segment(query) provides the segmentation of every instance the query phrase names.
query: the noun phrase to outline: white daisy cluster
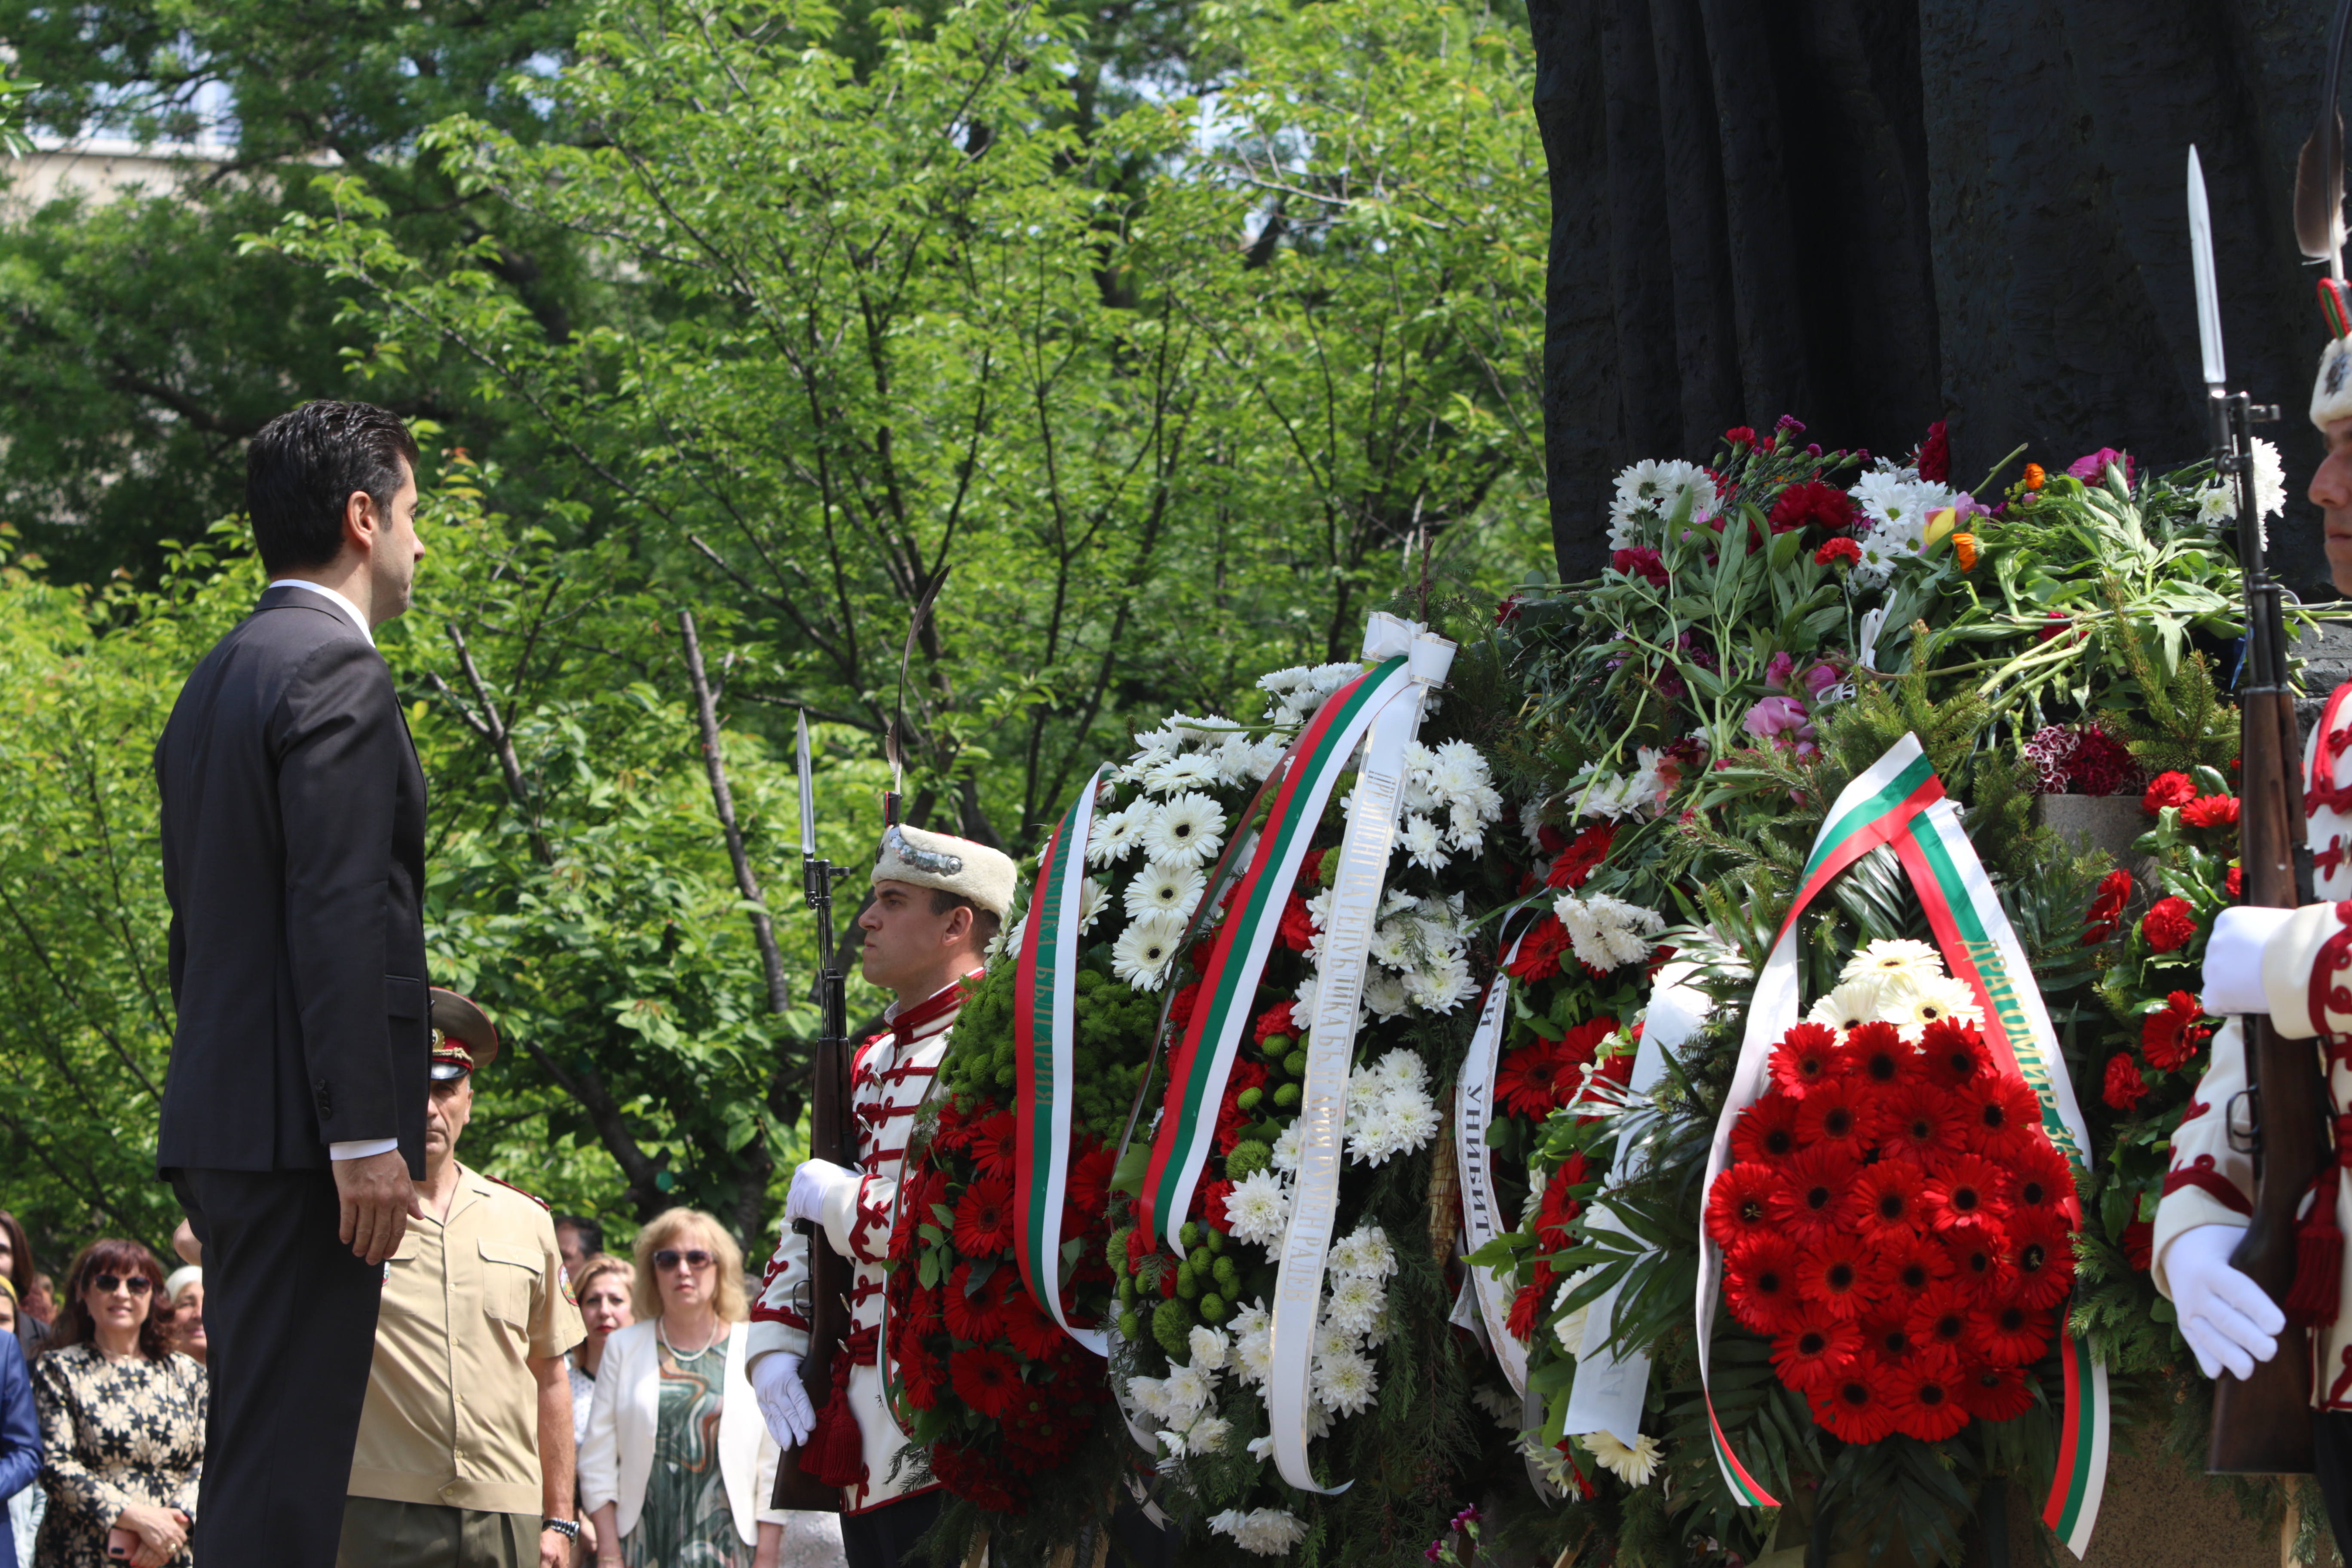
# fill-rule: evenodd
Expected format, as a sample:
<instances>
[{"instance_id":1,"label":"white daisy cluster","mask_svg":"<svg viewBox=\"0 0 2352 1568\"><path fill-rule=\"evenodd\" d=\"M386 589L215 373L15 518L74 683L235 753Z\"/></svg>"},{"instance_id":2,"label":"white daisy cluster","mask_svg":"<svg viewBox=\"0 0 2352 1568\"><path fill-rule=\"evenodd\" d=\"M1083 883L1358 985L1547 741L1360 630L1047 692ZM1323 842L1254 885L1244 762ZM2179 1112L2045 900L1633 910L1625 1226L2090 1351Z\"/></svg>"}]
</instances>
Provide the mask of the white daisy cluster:
<instances>
[{"instance_id":1,"label":"white daisy cluster","mask_svg":"<svg viewBox=\"0 0 2352 1568\"><path fill-rule=\"evenodd\" d=\"M1617 821L1640 813L1654 816L1663 812L1673 789L1660 771L1665 754L1655 747L1637 747L1635 769L1622 775L1601 770L1597 762L1588 762L1563 792L1563 798L1571 804L1577 820L1600 819ZM1522 811L1522 821L1535 824L1528 829L1529 840L1540 853L1539 813Z\"/></svg>"},{"instance_id":2,"label":"white daisy cluster","mask_svg":"<svg viewBox=\"0 0 2352 1568\"><path fill-rule=\"evenodd\" d=\"M1228 1363L1231 1342L1225 1332L1202 1325L1195 1325L1189 1335L1190 1360L1172 1366L1167 1378L1132 1377L1128 1384L1130 1402L1163 1425L1157 1436L1163 1450L1163 1467L1186 1456L1221 1452L1230 1436L1230 1422L1212 1413L1220 1375Z\"/></svg>"},{"instance_id":3,"label":"white daisy cluster","mask_svg":"<svg viewBox=\"0 0 2352 1568\"><path fill-rule=\"evenodd\" d=\"M1714 479L1699 466L1678 460L1645 460L1628 467L1617 476L1611 510L1610 547L1613 550L1661 543L1665 524L1688 496L1690 522L1702 525L1713 518L1719 500Z\"/></svg>"},{"instance_id":4,"label":"white daisy cluster","mask_svg":"<svg viewBox=\"0 0 2352 1568\"><path fill-rule=\"evenodd\" d=\"M1265 721L1279 726L1296 726L1301 724L1319 708L1323 700L1364 672L1364 666L1360 662L1347 661L1311 667L1296 667L1263 675L1255 684L1270 695Z\"/></svg>"},{"instance_id":5,"label":"white daisy cluster","mask_svg":"<svg viewBox=\"0 0 2352 1568\"><path fill-rule=\"evenodd\" d=\"M1870 942L1845 963L1836 988L1816 1001L1807 1014L1808 1020L1843 1030L1873 1021L1894 1024L1904 1039L1916 1042L1930 1023L1948 1018L1966 1023L1981 1023L1981 1012L1969 985L1949 977L1936 949L1917 941L1890 939Z\"/></svg>"},{"instance_id":6,"label":"white daisy cluster","mask_svg":"<svg viewBox=\"0 0 2352 1568\"><path fill-rule=\"evenodd\" d=\"M1362 1004L1376 1017L1386 1021L1413 1008L1438 1014L1449 1014L1476 993L1467 959L1471 924L1462 911L1462 894L1420 899L1391 889L1384 895L1380 920L1369 949L1370 961L1364 984Z\"/></svg>"},{"instance_id":7,"label":"white daisy cluster","mask_svg":"<svg viewBox=\"0 0 2352 1568\"><path fill-rule=\"evenodd\" d=\"M1264 778L1280 758L1291 737L1284 733L1257 733L1236 721L1215 714L1198 719L1176 712L1160 729L1136 733L1137 751L1113 776L1118 782L1141 785L1148 795L1163 796L1192 789L1254 784Z\"/></svg>"},{"instance_id":8,"label":"white daisy cluster","mask_svg":"<svg viewBox=\"0 0 2352 1568\"><path fill-rule=\"evenodd\" d=\"M1230 1536L1242 1550L1257 1555L1278 1556L1287 1552L1303 1539L1307 1530L1304 1522L1286 1510L1262 1507L1246 1512L1232 1509L1210 1517L1207 1522L1211 1531Z\"/></svg>"},{"instance_id":9,"label":"white daisy cluster","mask_svg":"<svg viewBox=\"0 0 2352 1568\"><path fill-rule=\"evenodd\" d=\"M1454 740L1433 749L1415 742L1406 746L1403 758L1406 770L1402 827L1398 839L1412 863L1433 872L1444 868L1453 853L1473 854L1483 848L1485 828L1501 817L1504 802L1492 786L1487 762L1473 744Z\"/></svg>"},{"instance_id":10,"label":"white daisy cluster","mask_svg":"<svg viewBox=\"0 0 2352 1568\"><path fill-rule=\"evenodd\" d=\"M1851 488L1851 498L1871 524L1867 531L1858 530L1854 537L1862 556L1849 576L1853 587L1873 588L1885 584L1898 563L1915 556L1925 547L1927 524L1935 512L1954 504L1959 493L1945 485L1921 479L1915 468L1894 466L1881 459Z\"/></svg>"},{"instance_id":11,"label":"white daisy cluster","mask_svg":"<svg viewBox=\"0 0 2352 1568\"><path fill-rule=\"evenodd\" d=\"M1568 931L1577 959L1597 970L1606 971L1645 959L1653 950L1653 939L1663 933L1666 923L1660 912L1603 893L1572 890L1562 894L1554 903L1554 912Z\"/></svg>"},{"instance_id":12,"label":"white daisy cluster","mask_svg":"<svg viewBox=\"0 0 2352 1568\"><path fill-rule=\"evenodd\" d=\"M1378 1167L1392 1156L1415 1151L1435 1135L1442 1118L1429 1091L1427 1068L1416 1051L1401 1048L1389 1051L1376 1064L1357 1069L1350 1077L1344 1131L1346 1152L1351 1161Z\"/></svg>"},{"instance_id":13,"label":"white daisy cluster","mask_svg":"<svg viewBox=\"0 0 2352 1568\"><path fill-rule=\"evenodd\" d=\"M1126 885L1121 902L1129 921L1113 944L1113 973L1137 990L1157 991L1165 984L1186 926L1204 891L1207 868L1223 845L1230 824L1214 796L1186 785L1227 784L1229 768L1255 766L1247 734L1223 719L1192 720L1177 714L1166 729L1138 735L1139 751L1118 777L1142 786L1142 795L1120 809L1099 812L1092 823L1085 849L1088 866L1111 870L1139 852L1141 866ZM1081 930L1090 931L1108 901L1108 888L1089 876L1081 889ZM1183 752L1182 745L1222 735L1214 752ZM1007 939L1016 942L1026 915Z\"/></svg>"}]
</instances>

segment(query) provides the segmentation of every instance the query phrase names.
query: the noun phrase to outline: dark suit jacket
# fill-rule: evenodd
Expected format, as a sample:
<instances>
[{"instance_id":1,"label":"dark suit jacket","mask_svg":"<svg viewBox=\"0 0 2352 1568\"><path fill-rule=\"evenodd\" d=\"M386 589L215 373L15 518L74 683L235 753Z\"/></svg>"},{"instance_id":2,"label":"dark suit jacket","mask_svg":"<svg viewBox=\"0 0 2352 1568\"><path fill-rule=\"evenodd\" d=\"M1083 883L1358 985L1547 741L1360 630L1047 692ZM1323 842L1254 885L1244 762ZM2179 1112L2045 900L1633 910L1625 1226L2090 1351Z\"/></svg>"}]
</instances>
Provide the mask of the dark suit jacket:
<instances>
[{"instance_id":1,"label":"dark suit jacket","mask_svg":"<svg viewBox=\"0 0 2352 1568\"><path fill-rule=\"evenodd\" d=\"M168 970L178 1015L162 1112L159 1167L266 1171L324 1167L330 1142L396 1137L414 1174L421 1179L428 1046L425 950L421 919L426 788L386 666L348 616L308 588L274 588L202 660L184 685L155 752L165 886L172 911Z\"/></svg>"}]
</instances>

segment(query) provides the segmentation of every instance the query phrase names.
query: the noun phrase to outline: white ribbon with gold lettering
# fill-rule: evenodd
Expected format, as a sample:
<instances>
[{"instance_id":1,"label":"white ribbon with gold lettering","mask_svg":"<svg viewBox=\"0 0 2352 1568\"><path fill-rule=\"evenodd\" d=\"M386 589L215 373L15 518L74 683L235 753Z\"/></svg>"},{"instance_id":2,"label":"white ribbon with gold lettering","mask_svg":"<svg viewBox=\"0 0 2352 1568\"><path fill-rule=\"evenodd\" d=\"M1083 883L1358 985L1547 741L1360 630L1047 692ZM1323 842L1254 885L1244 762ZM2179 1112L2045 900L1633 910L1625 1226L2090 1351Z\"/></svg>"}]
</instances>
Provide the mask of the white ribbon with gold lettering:
<instances>
[{"instance_id":1,"label":"white ribbon with gold lettering","mask_svg":"<svg viewBox=\"0 0 2352 1568\"><path fill-rule=\"evenodd\" d=\"M1319 949L1317 994L1306 1044L1307 1058L1299 1114L1300 1154L1290 1223L1284 1243L1270 1323L1268 1400L1273 1457L1285 1481L1300 1490L1336 1495L1352 1483L1327 1489L1315 1482L1307 1452L1316 1333L1325 1268L1339 1198L1347 1094L1368 954L1383 893L1405 787L1404 748L1417 734L1425 694L1445 679L1456 645L1391 616L1375 614L1365 640L1366 659L1386 659L1409 651L1412 680L1373 720L1364 743Z\"/></svg>"},{"instance_id":2,"label":"white ribbon with gold lettering","mask_svg":"<svg viewBox=\"0 0 2352 1568\"><path fill-rule=\"evenodd\" d=\"M1507 1017L1512 979L1508 966L1517 960L1524 931L1503 951L1483 1009L1455 1082L1454 1148L1463 1212L1464 1248L1470 1256L1511 1226L1504 1215L1493 1183L1492 1154L1486 1139L1493 1118L1493 1089L1505 1021ZM1524 1397L1527 1389L1528 1347L1507 1331L1508 1306L1505 1288L1493 1269L1472 1264L1467 1268L1470 1291L1496 1358L1513 1390Z\"/></svg>"}]
</instances>

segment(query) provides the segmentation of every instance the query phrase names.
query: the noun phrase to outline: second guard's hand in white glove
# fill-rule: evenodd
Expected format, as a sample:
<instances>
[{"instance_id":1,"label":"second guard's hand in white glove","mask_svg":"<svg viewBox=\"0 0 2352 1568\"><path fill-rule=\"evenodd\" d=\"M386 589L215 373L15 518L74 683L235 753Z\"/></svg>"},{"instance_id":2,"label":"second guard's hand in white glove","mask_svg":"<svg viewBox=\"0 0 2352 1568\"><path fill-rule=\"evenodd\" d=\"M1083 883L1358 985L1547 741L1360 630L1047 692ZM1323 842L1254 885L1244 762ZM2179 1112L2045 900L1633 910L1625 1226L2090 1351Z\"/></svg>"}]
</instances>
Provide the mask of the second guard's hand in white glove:
<instances>
[{"instance_id":1,"label":"second guard's hand in white glove","mask_svg":"<svg viewBox=\"0 0 2352 1568\"><path fill-rule=\"evenodd\" d=\"M2177 1236L2165 1249L2164 1263L2181 1331L2206 1377L2216 1378L2224 1368L2240 1379L2250 1377L2256 1363L2269 1361L2277 1352L2277 1335L2286 1323L2283 1312L2251 1278L2230 1265L2229 1257L2245 1235L2242 1227L2216 1224L2197 1226Z\"/></svg>"},{"instance_id":2,"label":"second guard's hand in white glove","mask_svg":"<svg viewBox=\"0 0 2352 1568\"><path fill-rule=\"evenodd\" d=\"M802 1357L786 1352L773 1351L758 1358L750 1368L750 1377L766 1426L780 1447L788 1451L804 1445L814 1429L816 1416L800 1377Z\"/></svg>"},{"instance_id":3,"label":"second guard's hand in white glove","mask_svg":"<svg viewBox=\"0 0 2352 1568\"><path fill-rule=\"evenodd\" d=\"M2240 906L2222 910L2210 936L2203 963L2200 1005L2207 1014L2219 1017L2267 1014L2271 1009L2263 983L2263 958L2267 942L2296 912L2292 910Z\"/></svg>"},{"instance_id":4,"label":"second guard's hand in white glove","mask_svg":"<svg viewBox=\"0 0 2352 1568\"><path fill-rule=\"evenodd\" d=\"M789 1190L785 1208L787 1219L823 1223L824 1206L830 1194L843 1185L856 1185L859 1174L822 1158L803 1161L796 1170Z\"/></svg>"}]
</instances>

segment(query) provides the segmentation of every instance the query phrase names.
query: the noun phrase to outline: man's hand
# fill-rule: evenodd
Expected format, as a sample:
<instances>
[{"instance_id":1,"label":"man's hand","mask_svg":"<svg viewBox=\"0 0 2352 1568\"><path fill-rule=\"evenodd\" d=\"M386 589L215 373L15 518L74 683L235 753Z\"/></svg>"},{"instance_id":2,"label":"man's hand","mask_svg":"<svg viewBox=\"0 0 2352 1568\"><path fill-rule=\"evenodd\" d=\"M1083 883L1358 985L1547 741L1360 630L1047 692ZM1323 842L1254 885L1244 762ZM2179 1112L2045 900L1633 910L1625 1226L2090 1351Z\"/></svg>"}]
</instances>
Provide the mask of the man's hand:
<instances>
[{"instance_id":1,"label":"man's hand","mask_svg":"<svg viewBox=\"0 0 2352 1568\"><path fill-rule=\"evenodd\" d=\"M573 1541L557 1531L543 1529L539 1539L539 1555L540 1568L571 1568Z\"/></svg>"},{"instance_id":2,"label":"man's hand","mask_svg":"<svg viewBox=\"0 0 2352 1568\"><path fill-rule=\"evenodd\" d=\"M2276 1336L2285 1325L2284 1313L2249 1276L2231 1266L2228 1258L2244 1235L2242 1227L2215 1224L2198 1226L2179 1234L2167 1246L2163 1259L2181 1331L2206 1377L2214 1378L2225 1368L2240 1380L2251 1377L2255 1363L2268 1361L2277 1352Z\"/></svg>"},{"instance_id":3,"label":"man's hand","mask_svg":"<svg viewBox=\"0 0 2352 1568\"><path fill-rule=\"evenodd\" d=\"M796 1170L789 1190L785 1208L787 1219L821 1222L827 1195L844 1184L854 1184L859 1180L858 1173L820 1158L803 1161Z\"/></svg>"},{"instance_id":4,"label":"man's hand","mask_svg":"<svg viewBox=\"0 0 2352 1568\"><path fill-rule=\"evenodd\" d=\"M378 1154L331 1163L340 1198L339 1237L370 1266L380 1265L400 1246L409 1219L424 1214L404 1159L396 1150Z\"/></svg>"},{"instance_id":5,"label":"man's hand","mask_svg":"<svg viewBox=\"0 0 2352 1568\"><path fill-rule=\"evenodd\" d=\"M783 1352L771 1352L758 1358L750 1368L750 1375L766 1426L780 1447L788 1451L803 1446L814 1430L815 1415L800 1377L802 1357Z\"/></svg>"}]
</instances>

